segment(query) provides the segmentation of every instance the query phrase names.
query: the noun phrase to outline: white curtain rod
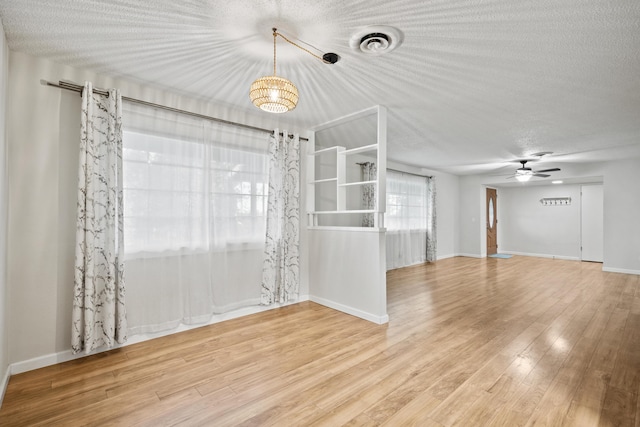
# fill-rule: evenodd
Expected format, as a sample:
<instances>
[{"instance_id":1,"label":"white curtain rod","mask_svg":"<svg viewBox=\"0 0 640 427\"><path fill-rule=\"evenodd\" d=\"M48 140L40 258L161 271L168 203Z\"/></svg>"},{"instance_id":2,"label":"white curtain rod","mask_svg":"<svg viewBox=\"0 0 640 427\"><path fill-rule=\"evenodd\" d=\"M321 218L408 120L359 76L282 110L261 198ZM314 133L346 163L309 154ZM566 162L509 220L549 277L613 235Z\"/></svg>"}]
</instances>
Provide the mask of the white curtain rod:
<instances>
[{"instance_id":1,"label":"white curtain rod","mask_svg":"<svg viewBox=\"0 0 640 427\"><path fill-rule=\"evenodd\" d=\"M174 112L199 118L224 124L267 133L273 134L273 130L266 129L240 123L225 120L214 117L175 108L138 99L125 96L121 96L123 100L160 109ZM41 84L71 91L82 93L83 86L71 82L59 81L59 83L55 83L44 80L40 80ZM108 92L103 89L94 88L94 92L108 97ZM308 139L301 136L299 140L308 141Z\"/></svg>"},{"instance_id":2,"label":"white curtain rod","mask_svg":"<svg viewBox=\"0 0 640 427\"><path fill-rule=\"evenodd\" d=\"M388 170L400 173L407 174L420 177L429 178L429 179L433 178L433 176L423 175L412 173L395 169L391 168L385 168ZM367 163L362 163L356 162L357 165L363 165Z\"/></svg>"},{"instance_id":3,"label":"white curtain rod","mask_svg":"<svg viewBox=\"0 0 640 427\"><path fill-rule=\"evenodd\" d=\"M432 176L426 175L422 175L414 173L403 171L391 168L387 168L387 170L388 170L400 173L407 174L420 177L428 178L430 179L434 177Z\"/></svg>"}]
</instances>

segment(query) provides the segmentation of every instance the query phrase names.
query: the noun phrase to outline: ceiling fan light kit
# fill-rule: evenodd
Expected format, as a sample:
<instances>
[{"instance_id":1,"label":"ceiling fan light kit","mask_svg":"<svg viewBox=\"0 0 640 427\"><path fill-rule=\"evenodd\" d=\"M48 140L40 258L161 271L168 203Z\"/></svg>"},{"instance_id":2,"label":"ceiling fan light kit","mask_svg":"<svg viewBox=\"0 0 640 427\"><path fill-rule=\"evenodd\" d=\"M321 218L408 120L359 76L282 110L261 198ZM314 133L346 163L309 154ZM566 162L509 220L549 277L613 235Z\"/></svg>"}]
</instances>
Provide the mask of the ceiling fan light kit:
<instances>
[{"instance_id":1,"label":"ceiling fan light kit","mask_svg":"<svg viewBox=\"0 0 640 427\"><path fill-rule=\"evenodd\" d=\"M297 88L294 83L287 79L276 75L276 64L277 60L276 43L276 38L279 36L289 43L328 64L335 64L340 58L336 53L326 53L321 57L302 47L281 34L277 32L277 28L272 28L273 34L273 76L266 76L256 79L250 86L249 96L253 104L264 111L272 113L284 113L292 110L296 108L299 97L299 93Z\"/></svg>"},{"instance_id":2,"label":"ceiling fan light kit","mask_svg":"<svg viewBox=\"0 0 640 427\"><path fill-rule=\"evenodd\" d=\"M546 174L549 172L554 172L562 170L558 168L553 168L533 171L530 167L526 167L526 163L530 160L518 160L519 163L521 163L521 167L517 169L515 173L512 177L515 177L516 180L520 182L527 182L533 177L547 178L551 175Z\"/></svg>"},{"instance_id":3,"label":"ceiling fan light kit","mask_svg":"<svg viewBox=\"0 0 640 427\"><path fill-rule=\"evenodd\" d=\"M517 181L522 182L526 182L530 180L532 176L532 174L516 173L515 177Z\"/></svg>"}]
</instances>

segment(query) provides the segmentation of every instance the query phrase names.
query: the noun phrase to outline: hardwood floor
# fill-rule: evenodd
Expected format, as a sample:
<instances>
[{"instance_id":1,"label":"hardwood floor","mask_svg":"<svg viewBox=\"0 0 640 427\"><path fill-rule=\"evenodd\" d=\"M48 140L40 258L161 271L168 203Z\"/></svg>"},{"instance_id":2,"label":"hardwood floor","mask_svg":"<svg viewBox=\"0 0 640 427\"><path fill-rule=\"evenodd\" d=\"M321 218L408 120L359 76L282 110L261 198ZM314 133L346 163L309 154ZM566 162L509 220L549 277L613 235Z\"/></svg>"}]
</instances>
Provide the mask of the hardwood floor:
<instances>
[{"instance_id":1,"label":"hardwood floor","mask_svg":"<svg viewBox=\"0 0 640 427\"><path fill-rule=\"evenodd\" d=\"M381 326L308 302L205 327L11 377L0 415L0 425L144 425L229 425L290 426L325 425L514 426L527 425L598 426L640 426L640 276L601 272L601 264L522 257L507 259L454 258L393 271L388 274L388 298L389 324Z\"/></svg>"}]
</instances>

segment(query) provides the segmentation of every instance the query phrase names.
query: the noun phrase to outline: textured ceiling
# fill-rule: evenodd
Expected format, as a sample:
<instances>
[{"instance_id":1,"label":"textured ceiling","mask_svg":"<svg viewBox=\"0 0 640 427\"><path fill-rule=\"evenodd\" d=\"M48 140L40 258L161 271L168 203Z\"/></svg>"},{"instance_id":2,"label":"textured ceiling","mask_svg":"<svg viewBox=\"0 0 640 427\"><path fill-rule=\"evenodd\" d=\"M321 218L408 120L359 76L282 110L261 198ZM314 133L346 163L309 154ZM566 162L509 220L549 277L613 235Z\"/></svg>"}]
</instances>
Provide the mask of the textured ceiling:
<instances>
[{"instance_id":1,"label":"textured ceiling","mask_svg":"<svg viewBox=\"0 0 640 427\"><path fill-rule=\"evenodd\" d=\"M298 107L287 115L287 120L303 129L378 103L389 107L389 159L413 165L461 174L495 171L507 161L542 151L554 151L554 156L544 157L545 167L554 162L579 162L640 156L640 2L636 0L440 0L426 1L240 0L232 1L102 0L0 0L0 12L10 49L50 59L60 63L144 82L197 97L253 109L247 94L251 81L272 71L271 27L276 26L284 34L342 56L338 65L326 65L278 39L278 74L295 82L302 94ZM404 36L402 46L385 56L366 56L348 47L351 35L369 25L388 25L398 28Z\"/></svg>"}]
</instances>

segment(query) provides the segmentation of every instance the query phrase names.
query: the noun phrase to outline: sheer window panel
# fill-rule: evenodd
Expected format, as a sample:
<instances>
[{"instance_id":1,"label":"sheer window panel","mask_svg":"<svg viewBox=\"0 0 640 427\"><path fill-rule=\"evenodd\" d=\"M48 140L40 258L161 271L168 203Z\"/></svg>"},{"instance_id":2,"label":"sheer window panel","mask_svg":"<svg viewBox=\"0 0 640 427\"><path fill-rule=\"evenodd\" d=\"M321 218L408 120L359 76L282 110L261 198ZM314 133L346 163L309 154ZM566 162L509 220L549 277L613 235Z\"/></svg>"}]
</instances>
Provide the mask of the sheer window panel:
<instances>
[{"instance_id":1,"label":"sheer window panel","mask_svg":"<svg viewBox=\"0 0 640 427\"><path fill-rule=\"evenodd\" d=\"M386 240L386 261L388 270L424 262L426 258L428 190L427 179L424 177L387 170L387 211L385 217L385 222L387 227Z\"/></svg>"},{"instance_id":2,"label":"sheer window panel","mask_svg":"<svg viewBox=\"0 0 640 427\"><path fill-rule=\"evenodd\" d=\"M125 105L123 164L124 169L125 245L129 326L131 334L155 332L174 328L181 324L205 324L212 315L259 303L266 224L265 220L268 172L268 136L142 106Z\"/></svg>"},{"instance_id":3,"label":"sheer window panel","mask_svg":"<svg viewBox=\"0 0 640 427\"><path fill-rule=\"evenodd\" d=\"M427 182L425 177L423 177L387 170L387 211L385 217L385 222L388 230L422 230L427 228Z\"/></svg>"},{"instance_id":4,"label":"sheer window panel","mask_svg":"<svg viewBox=\"0 0 640 427\"><path fill-rule=\"evenodd\" d=\"M266 152L254 152L139 133L124 131L124 179L126 252L162 253L172 250L222 248L228 243L259 242L264 241L267 187L267 161ZM146 218L147 226L140 225L140 218Z\"/></svg>"}]
</instances>

